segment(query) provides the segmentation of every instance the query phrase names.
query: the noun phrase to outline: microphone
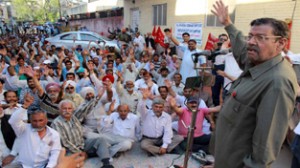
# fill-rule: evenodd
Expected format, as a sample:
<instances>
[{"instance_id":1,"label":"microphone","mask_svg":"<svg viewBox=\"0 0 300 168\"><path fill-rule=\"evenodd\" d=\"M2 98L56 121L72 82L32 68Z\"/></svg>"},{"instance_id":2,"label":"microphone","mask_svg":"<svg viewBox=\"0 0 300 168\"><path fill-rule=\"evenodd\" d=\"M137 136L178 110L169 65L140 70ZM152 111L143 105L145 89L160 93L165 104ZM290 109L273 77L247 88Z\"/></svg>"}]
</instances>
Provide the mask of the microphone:
<instances>
[{"instance_id":1,"label":"microphone","mask_svg":"<svg viewBox=\"0 0 300 168\"><path fill-rule=\"evenodd\" d=\"M209 56L211 55L211 51L209 50L203 50L203 51L192 54L192 55L197 56L203 55L208 56Z\"/></svg>"},{"instance_id":2,"label":"microphone","mask_svg":"<svg viewBox=\"0 0 300 168\"><path fill-rule=\"evenodd\" d=\"M209 50L203 50L203 51L192 54L194 64L197 64L198 60L198 57L202 55L209 56L211 55L211 51Z\"/></svg>"},{"instance_id":3,"label":"microphone","mask_svg":"<svg viewBox=\"0 0 300 168\"><path fill-rule=\"evenodd\" d=\"M219 55L227 54L232 51L230 50L232 49L221 49L223 50L218 50L213 52L212 51L210 56L214 56Z\"/></svg>"}]
</instances>

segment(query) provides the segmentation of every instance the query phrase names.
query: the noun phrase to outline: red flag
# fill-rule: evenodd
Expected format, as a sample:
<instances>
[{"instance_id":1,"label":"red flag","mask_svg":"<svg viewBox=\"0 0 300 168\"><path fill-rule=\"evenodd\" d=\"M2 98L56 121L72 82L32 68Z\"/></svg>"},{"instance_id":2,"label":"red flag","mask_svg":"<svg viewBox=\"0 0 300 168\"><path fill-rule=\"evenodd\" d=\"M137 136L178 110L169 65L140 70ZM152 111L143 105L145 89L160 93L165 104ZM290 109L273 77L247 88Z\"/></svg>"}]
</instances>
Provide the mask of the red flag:
<instances>
[{"instance_id":1,"label":"red flag","mask_svg":"<svg viewBox=\"0 0 300 168\"><path fill-rule=\"evenodd\" d=\"M155 37L156 37L157 33L156 28L156 26L154 26L152 32L152 36Z\"/></svg>"},{"instance_id":2,"label":"red flag","mask_svg":"<svg viewBox=\"0 0 300 168\"><path fill-rule=\"evenodd\" d=\"M286 19L285 22L287 23L289 31L289 37L288 42L286 46L286 49L290 50L288 49L290 49L291 41L291 34L292 24L292 20L290 19Z\"/></svg>"},{"instance_id":3,"label":"red flag","mask_svg":"<svg viewBox=\"0 0 300 168\"><path fill-rule=\"evenodd\" d=\"M166 44L164 42L164 35L160 27L158 27L156 34L155 42L160 44L162 47L166 48Z\"/></svg>"},{"instance_id":4,"label":"red flag","mask_svg":"<svg viewBox=\"0 0 300 168\"><path fill-rule=\"evenodd\" d=\"M218 42L220 40L214 36L210 33L209 33L208 37L205 47L204 51L205 50L212 50L213 48L214 43Z\"/></svg>"}]
</instances>

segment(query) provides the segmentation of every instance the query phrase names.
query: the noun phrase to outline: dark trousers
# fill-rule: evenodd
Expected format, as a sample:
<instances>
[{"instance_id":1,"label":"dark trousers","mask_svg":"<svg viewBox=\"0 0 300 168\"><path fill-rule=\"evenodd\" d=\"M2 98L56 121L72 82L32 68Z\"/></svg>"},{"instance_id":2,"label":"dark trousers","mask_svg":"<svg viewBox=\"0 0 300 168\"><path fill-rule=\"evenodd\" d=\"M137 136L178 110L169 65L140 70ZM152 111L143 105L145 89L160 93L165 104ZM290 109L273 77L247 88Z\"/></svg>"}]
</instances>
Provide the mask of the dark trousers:
<instances>
[{"instance_id":1,"label":"dark trousers","mask_svg":"<svg viewBox=\"0 0 300 168\"><path fill-rule=\"evenodd\" d=\"M220 96L221 90L223 86L224 82L224 77L219 75L218 75L216 71L219 70L224 70L225 66L224 64L220 65L214 65L214 69L212 70L212 74L216 76L215 81L215 82L214 86L211 87L212 91L212 94L213 104L216 106L220 104Z\"/></svg>"},{"instance_id":2,"label":"dark trousers","mask_svg":"<svg viewBox=\"0 0 300 168\"><path fill-rule=\"evenodd\" d=\"M200 150L202 150L206 152L207 153L209 153L208 149L211 136L210 134L208 135L205 134L199 137L194 137L193 141L192 152L196 152ZM184 138L184 140L180 145L180 147L184 150L186 150L188 139L189 138Z\"/></svg>"},{"instance_id":3,"label":"dark trousers","mask_svg":"<svg viewBox=\"0 0 300 168\"><path fill-rule=\"evenodd\" d=\"M300 168L300 135L296 135L293 141L292 145L291 149L292 147L293 156L291 168Z\"/></svg>"}]
</instances>

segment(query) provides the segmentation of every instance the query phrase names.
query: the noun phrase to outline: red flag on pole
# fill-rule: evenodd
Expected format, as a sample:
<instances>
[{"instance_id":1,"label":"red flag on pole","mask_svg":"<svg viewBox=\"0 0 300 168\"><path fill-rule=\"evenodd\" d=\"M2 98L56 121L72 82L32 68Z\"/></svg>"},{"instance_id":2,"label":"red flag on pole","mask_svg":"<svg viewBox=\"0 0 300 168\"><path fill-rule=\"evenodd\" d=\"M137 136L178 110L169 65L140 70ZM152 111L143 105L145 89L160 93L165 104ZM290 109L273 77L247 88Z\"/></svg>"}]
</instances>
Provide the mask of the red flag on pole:
<instances>
[{"instance_id":1,"label":"red flag on pole","mask_svg":"<svg viewBox=\"0 0 300 168\"><path fill-rule=\"evenodd\" d=\"M220 40L214 36L210 33L209 33L208 37L205 47L204 51L205 50L212 50L213 48L214 43L218 42Z\"/></svg>"},{"instance_id":2,"label":"red flag on pole","mask_svg":"<svg viewBox=\"0 0 300 168\"><path fill-rule=\"evenodd\" d=\"M154 26L152 32L152 36L155 37L156 37L157 33L156 28L156 26Z\"/></svg>"},{"instance_id":3,"label":"red flag on pole","mask_svg":"<svg viewBox=\"0 0 300 168\"><path fill-rule=\"evenodd\" d=\"M291 41L291 34L292 24L292 20L290 19L286 19L285 22L287 23L289 31L289 37L288 42L286 46L286 49L290 49Z\"/></svg>"},{"instance_id":4,"label":"red flag on pole","mask_svg":"<svg viewBox=\"0 0 300 168\"><path fill-rule=\"evenodd\" d=\"M160 27L158 27L156 34L155 42L160 44L162 47L166 48L166 44L164 42L164 35Z\"/></svg>"}]
</instances>

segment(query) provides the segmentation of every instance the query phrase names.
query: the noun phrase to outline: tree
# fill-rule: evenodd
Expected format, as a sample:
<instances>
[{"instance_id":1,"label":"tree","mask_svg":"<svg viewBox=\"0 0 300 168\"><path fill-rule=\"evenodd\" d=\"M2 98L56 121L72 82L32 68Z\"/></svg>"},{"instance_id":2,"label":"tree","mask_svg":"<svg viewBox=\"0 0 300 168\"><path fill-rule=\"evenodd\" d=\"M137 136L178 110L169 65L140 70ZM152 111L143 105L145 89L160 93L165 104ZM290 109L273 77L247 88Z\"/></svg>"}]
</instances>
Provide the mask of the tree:
<instances>
[{"instance_id":1,"label":"tree","mask_svg":"<svg viewBox=\"0 0 300 168\"><path fill-rule=\"evenodd\" d=\"M43 22L48 21L54 21L58 19L59 17L59 0L12 0L12 5L14 9L16 18L23 21L27 20Z\"/></svg>"}]
</instances>

